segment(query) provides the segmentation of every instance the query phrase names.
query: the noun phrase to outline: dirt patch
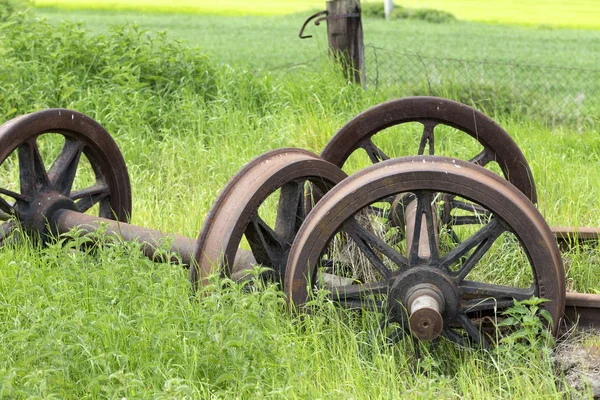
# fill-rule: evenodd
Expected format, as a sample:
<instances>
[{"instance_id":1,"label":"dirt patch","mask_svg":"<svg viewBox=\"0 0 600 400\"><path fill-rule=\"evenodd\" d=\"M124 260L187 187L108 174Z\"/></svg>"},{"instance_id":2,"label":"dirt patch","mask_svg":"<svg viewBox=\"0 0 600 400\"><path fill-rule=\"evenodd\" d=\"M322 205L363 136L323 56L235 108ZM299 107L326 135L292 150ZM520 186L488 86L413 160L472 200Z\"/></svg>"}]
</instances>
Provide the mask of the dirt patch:
<instances>
[{"instance_id":1,"label":"dirt patch","mask_svg":"<svg viewBox=\"0 0 600 400\"><path fill-rule=\"evenodd\" d=\"M597 336L583 333L579 333L566 340L560 341L555 351L555 362L559 373L563 374L567 383L574 388L582 392L592 394L594 399L600 399L600 341Z\"/></svg>"}]
</instances>

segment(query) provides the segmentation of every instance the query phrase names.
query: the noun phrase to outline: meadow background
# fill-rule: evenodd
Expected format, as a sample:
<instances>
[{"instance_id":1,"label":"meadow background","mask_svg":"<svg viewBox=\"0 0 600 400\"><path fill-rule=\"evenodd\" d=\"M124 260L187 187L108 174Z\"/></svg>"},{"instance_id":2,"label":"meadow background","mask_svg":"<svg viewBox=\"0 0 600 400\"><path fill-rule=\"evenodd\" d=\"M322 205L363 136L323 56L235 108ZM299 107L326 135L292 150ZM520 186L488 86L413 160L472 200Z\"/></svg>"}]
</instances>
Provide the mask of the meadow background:
<instances>
[{"instance_id":1,"label":"meadow background","mask_svg":"<svg viewBox=\"0 0 600 400\"><path fill-rule=\"evenodd\" d=\"M275 285L254 289L214 279L210 297L190 302L187 272L179 266L153 263L140 256L136 245L106 241L105 246L78 252L84 237L41 248L25 242L0 249L0 398L300 398L538 398L593 397L590 385L574 387L556 364L553 346L533 335L528 343L507 341L491 351L467 351L443 342L436 348L422 347L420 358L409 340L388 347L374 316L347 315L324 301L316 314L297 320L284 311L284 297ZM112 133L124 154L133 184L133 223L195 237L214 199L227 180L246 162L271 148L301 147L318 153L333 134L350 118L381 101L414 93L401 84L364 90L346 81L326 56L325 27L310 27L314 39L298 40L299 26L312 11L324 8L322 2L221 2L191 7L187 2L119 3L130 10L118 10L114 3L38 2L29 14L6 16L0 26L0 120L49 107L71 107L95 118ZM464 56L593 69L598 63L598 10L592 1L571 2L567 11L563 2L497 2L482 10L469 2L431 2L427 5L452 12L459 20L441 25L418 20L383 21L373 18L364 19L365 41L393 48L414 49L426 56ZM598 114L554 124L535 112L536 104L508 113L505 107L488 107L477 97L460 98L490 114L512 135L529 160L538 189L539 208L550 224L600 226L600 198ZM568 288L583 292L600 290L600 270L597 246L572 247L564 256ZM438 146L441 153L450 155L465 139L457 134ZM600 349L597 335L573 338L593 354ZM444 87L449 96L465 95L452 86ZM12 171L2 170L2 184ZM510 92L501 101L511 106ZM577 8L577 18L568 17Z\"/></svg>"}]
</instances>

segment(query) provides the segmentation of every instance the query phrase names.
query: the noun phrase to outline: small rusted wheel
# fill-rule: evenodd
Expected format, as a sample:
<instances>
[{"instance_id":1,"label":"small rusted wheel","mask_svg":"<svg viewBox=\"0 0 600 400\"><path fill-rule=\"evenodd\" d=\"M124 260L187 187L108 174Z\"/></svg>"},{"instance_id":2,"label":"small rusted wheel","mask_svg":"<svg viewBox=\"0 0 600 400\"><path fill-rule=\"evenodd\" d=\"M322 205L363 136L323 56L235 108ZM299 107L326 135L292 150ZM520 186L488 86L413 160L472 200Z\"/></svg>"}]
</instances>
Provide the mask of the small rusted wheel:
<instances>
[{"instance_id":1,"label":"small rusted wheel","mask_svg":"<svg viewBox=\"0 0 600 400\"><path fill-rule=\"evenodd\" d=\"M343 171L314 154L304 150L291 148L271 151L256 158L243 167L226 185L211 208L198 238L194 255L195 262L190 269L190 279L194 288L206 282L206 278L212 273L219 271L226 276L239 277L243 263L236 263L236 253L243 237L247 240L256 262L271 269L276 281L282 280L289 250L304 217L305 198L312 185L324 193L347 176ZM267 207L269 202L275 203L271 209Z\"/></svg>"},{"instance_id":2,"label":"small rusted wheel","mask_svg":"<svg viewBox=\"0 0 600 400\"><path fill-rule=\"evenodd\" d=\"M564 273L559 252L551 231L540 214L523 193L494 173L465 161L435 156L414 156L385 161L369 167L349 177L326 194L308 215L297 236L288 258L284 286L289 300L297 306L303 306L314 288L323 287L328 289L332 300L348 308L377 309L424 341L443 335L458 343L474 342L486 346L487 340L480 322L513 304L513 299L522 300L535 296L548 299L543 305L554 322L550 328L555 334L565 305ZM405 194L412 199L405 238L398 242L389 240L388 231L373 229L374 217L370 218L368 226L359 218L361 211L380 204L382 199ZM451 195L464 203L485 211L480 226L463 225L456 229L461 243L456 243L438 232L436 222L446 195ZM336 241L356 248L360 256L355 256L352 265L336 256L331 250L331 243Z\"/></svg>"},{"instance_id":3,"label":"small rusted wheel","mask_svg":"<svg viewBox=\"0 0 600 400\"><path fill-rule=\"evenodd\" d=\"M82 212L93 212L101 217L125 221L131 216L131 192L129 178L123 157L111 136L101 125L86 115L67 109L49 109L14 118L0 126L0 222L0 243L14 227L15 220L20 222L26 229L46 236L48 233L44 216L59 208L66 208Z\"/></svg>"},{"instance_id":4,"label":"small rusted wheel","mask_svg":"<svg viewBox=\"0 0 600 400\"><path fill-rule=\"evenodd\" d=\"M460 154L466 148L474 152L465 158L478 165L494 168L521 191L535 204L537 200L535 185L528 163L518 146L503 128L484 114L471 107L451 100L434 97L408 97L385 102L368 109L345 124L330 140L321 153L322 158L344 169L350 158L361 153L367 156L372 164L391 158L386 154L394 154L398 156L436 154L460 158ZM458 225L476 223L477 219L473 217L473 212L466 214L465 205L448 198L440 221L447 227ZM402 225L405 202L398 198L385 199L391 205L388 217L392 225ZM472 137L471 141L460 139L460 143L442 153L439 143L436 147L436 132L449 142L451 137L457 135L448 128L453 128L467 134L465 138ZM413 136L415 131L420 135L420 140L412 148L407 136ZM402 132L390 132L384 130L404 124ZM372 209L381 213L381 207Z\"/></svg>"}]
</instances>

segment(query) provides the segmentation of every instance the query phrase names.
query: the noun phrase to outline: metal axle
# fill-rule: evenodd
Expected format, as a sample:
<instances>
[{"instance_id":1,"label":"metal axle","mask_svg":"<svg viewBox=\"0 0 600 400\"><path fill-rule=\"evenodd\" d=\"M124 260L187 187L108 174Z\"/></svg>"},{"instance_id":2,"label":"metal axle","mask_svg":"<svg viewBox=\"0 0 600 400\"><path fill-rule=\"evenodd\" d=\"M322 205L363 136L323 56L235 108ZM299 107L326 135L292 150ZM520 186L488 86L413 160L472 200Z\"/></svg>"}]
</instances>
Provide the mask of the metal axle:
<instances>
[{"instance_id":1,"label":"metal axle","mask_svg":"<svg viewBox=\"0 0 600 400\"><path fill-rule=\"evenodd\" d=\"M180 263L185 266L189 267L193 259L195 247L195 240L184 236L167 233L109 219L97 217L66 209L61 209L52 214L48 220L51 227L55 227L58 233L66 233L76 228L86 233L92 233L102 230L108 236L120 238L126 241L138 242L142 245L141 249L144 255L156 262L163 262ZM235 260L235 265L242 269L248 268L256 264L251 252L246 250L238 249Z\"/></svg>"}]
</instances>

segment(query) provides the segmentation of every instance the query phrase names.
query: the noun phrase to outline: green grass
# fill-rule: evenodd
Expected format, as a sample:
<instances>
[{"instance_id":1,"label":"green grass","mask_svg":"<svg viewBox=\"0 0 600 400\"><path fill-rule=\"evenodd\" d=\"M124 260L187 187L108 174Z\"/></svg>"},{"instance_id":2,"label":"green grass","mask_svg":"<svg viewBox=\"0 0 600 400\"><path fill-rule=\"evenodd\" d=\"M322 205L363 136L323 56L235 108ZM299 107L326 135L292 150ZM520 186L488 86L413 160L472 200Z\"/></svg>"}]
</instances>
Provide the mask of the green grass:
<instances>
[{"instance_id":1,"label":"green grass","mask_svg":"<svg viewBox=\"0 0 600 400\"><path fill-rule=\"evenodd\" d=\"M216 280L208 290L212 295L190 300L187 271L175 265L153 263L141 256L136 245L116 242L100 237L101 246L84 247L85 237L72 239L43 248L26 242L0 249L0 397L11 398L418 398L562 398L590 393L575 393L554 370L549 348L542 343L534 352L530 347L506 342L493 351L464 351L444 342L436 349L423 348L419 359L409 339L388 347L377 331L379 315L344 313L321 300L316 313L298 319L285 310L283 294L274 287L254 289ZM222 65L204 53L133 28L120 28L98 35L67 24L52 25L27 19L0 26L0 76L6 76L0 98L0 121L47 107L69 107L85 113L102 123L114 137L125 156L133 186L133 223L195 237L214 199L227 180L247 161L269 149L291 146L319 152L338 128L359 112L387 98L390 93L365 91L347 82L326 62L277 77ZM600 141L597 130L550 129L535 121L498 114L497 121L510 132L529 160L538 186L541 210L550 224L600 226L600 175L593 173L600 158ZM565 255L568 287L587 292L600 288L598 249L579 247ZM463 135L448 135L436 145L442 154L463 156L469 147ZM389 141L391 155L414 154L417 137L410 128L402 141ZM15 168L3 162L0 177L1 186L15 184Z\"/></svg>"},{"instance_id":2,"label":"green grass","mask_svg":"<svg viewBox=\"0 0 600 400\"><path fill-rule=\"evenodd\" d=\"M524 27L466 22L439 24L408 20L391 21L364 19L364 31L366 76L369 88L384 92L391 96L421 95L426 94L447 97L474 104L490 113L513 113L543 120L553 125L565 122L575 126L596 124L600 99L595 89L600 83L600 54L588 51L600 40L600 31ZM311 39L299 40L298 33L303 15L277 16L223 16L166 14L162 15L134 13L50 10L38 9L35 14L54 22L65 20L78 21L94 32L104 32L114 23L136 24L153 32L166 30L169 38L183 41L212 54L220 62L256 70L266 70L278 75L317 68L327 57L326 27L308 26L307 33L315 36Z\"/></svg>"},{"instance_id":3,"label":"green grass","mask_svg":"<svg viewBox=\"0 0 600 400\"><path fill-rule=\"evenodd\" d=\"M580 0L565 2L558 0L549 1L531 0L516 2L505 0L497 0L482 2L475 0L430 0L424 1L408 0L395 2L403 7L422 8L430 8L448 11L463 20L512 24L595 29L600 28L600 8L594 0ZM325 9L325 1L307 0L289 0L281 1L263 0L250 2L237 0L229 0L217 2L209 2L185 1L169 2L162 0L99 1L95 0L35 0L35 7L54 7L64 9L115 10L133 10L147 12L165 12L225 15L277 15L308 11L312 9Z\"/></svg>"},{"instance_id":4,"label":"green grass","mask_svg":"<svg viewBox=\"0 0 600 400\"><path fill-rule=\"evenodd\" d=\"M104 32L113 24L134 23L145 29L156 31L166 30L171 39L180 40L214 54L220 62L270 69L326 56L327 43L325 26L308 26L306 33L316 36L311 39L299 40L298 34L305 15L277 16L250 16L164 15L104 11L96 12L82 10L70 11L51 9L37 9L35 14L52 22L64 20L83 22L85 28L95 32ZM398 21L388 22L365 18L363 22L365 46L372 45L396 52L418 53L424 56L482 60L595 69L600 63L600 55L589 51L600 38L600 32L569 29L534 28L460 22L447 24L433 24L420 21Z\"/></svg>"},{"instance_id":5,"label":"green grass","mask_svg":"<svg viewBox=\"0 0 600 400\"><path fill-rule=\"evenodd\" d=\"M88 0L77 1L67 0L34 0L35 7L54 7L64 9L111 10L118 10L122 11L129 10L148 12L171 13L207 14L222 15L280 15L309 10L315 8L325 7L323 2L314 0L287 0L283 1L263 0L250 2L241 0L230 0L217 2L211 1L203 1L181 0L174 2L170 2L162 0L139 0L117 1L110 0L106 1Z\"/></svg>"},{"instance_id":6,"label":"green grass","mask_svg":"<svg viewBox=\"0 0 600 400\"><path fill-rule=\"evenodd\" d=\"M406 7L439 9L453 13L457 18L472 21L489 22L507 24L532 25L544 25L554 27L564 27L594 29L600 28L599 22L600 14L600 7L595 0L573 0L568 2L559 0L527 0L518 2L505 0L492 0L483 2L476 0L428 0L424 1L412 0L403 0L396 3Z\"/></svg>"}]
</instances>

